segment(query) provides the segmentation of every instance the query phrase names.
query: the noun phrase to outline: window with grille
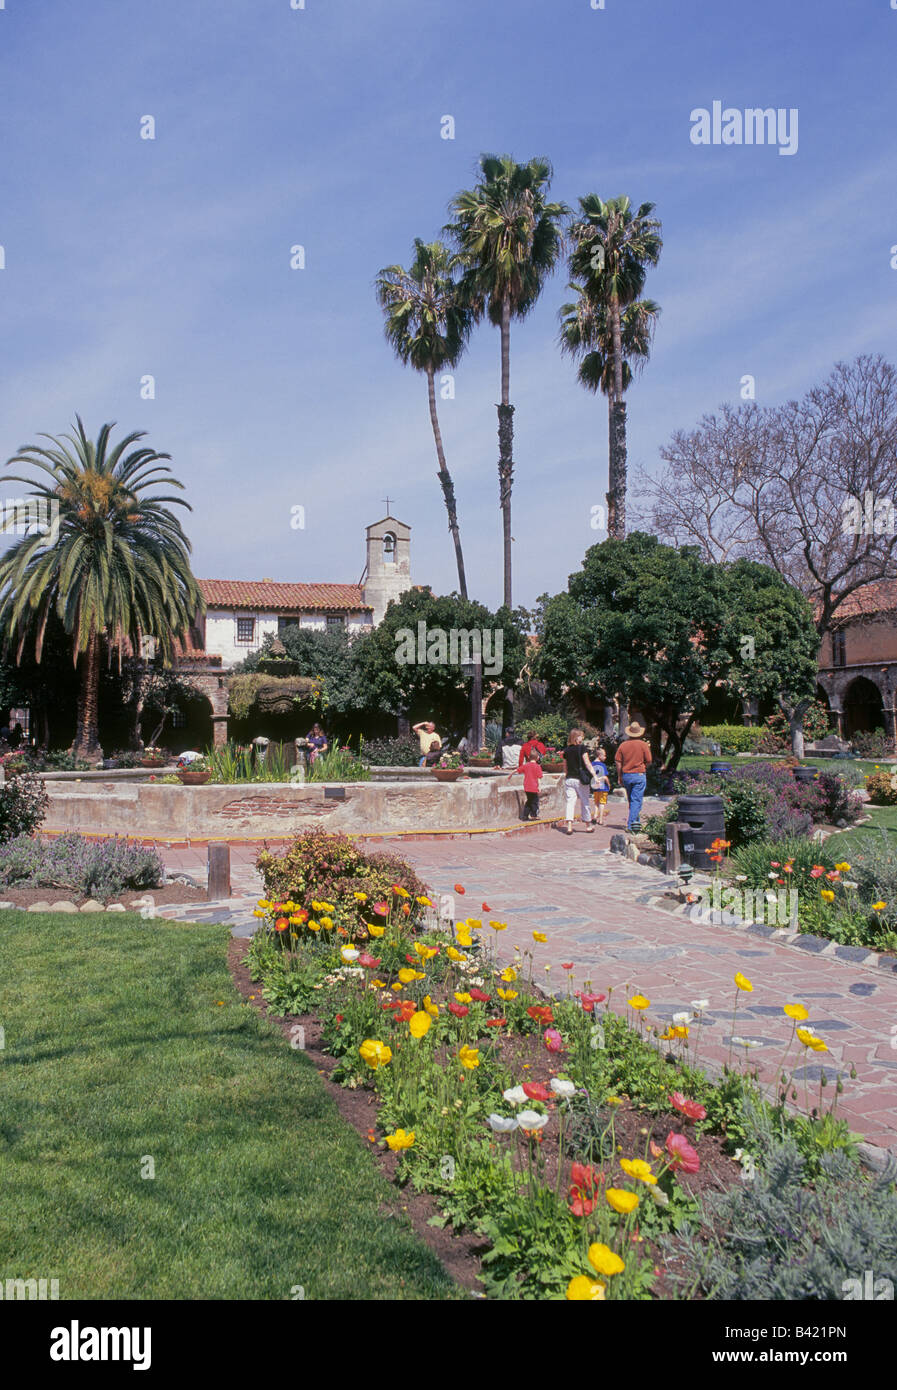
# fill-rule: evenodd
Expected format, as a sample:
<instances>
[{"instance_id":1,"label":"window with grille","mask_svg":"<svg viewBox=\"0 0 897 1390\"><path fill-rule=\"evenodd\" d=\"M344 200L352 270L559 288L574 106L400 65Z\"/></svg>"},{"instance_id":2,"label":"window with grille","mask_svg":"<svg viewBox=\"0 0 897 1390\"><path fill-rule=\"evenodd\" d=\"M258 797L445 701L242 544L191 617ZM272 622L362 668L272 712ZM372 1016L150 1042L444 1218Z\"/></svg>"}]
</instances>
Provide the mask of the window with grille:
<instances>
[{"instance_id":1,"label":"window with grille","mask_svg":"<svg viewBox=\"0 0 897 1390\"><path fill-rule=\"evenodd\" d=\"M846 663L846 636L845 631L841 630L832 633L832 661L834 666L843 667Z\"/></svg>"},{"instance_id":2,"label":"window with grille","mask_svg":"<svg viewBox=\"0 0 897 1390\"><path fill-rule=\"evenodd\" d=\"M251 617L241 617L237 619L237 642L240 644L250 644L254 641L255 633L255 619Z\"/></svg>"},{"instance_id":3,"label":"window with grille","mask_svg":"<svg viewBox=\"0 0 897 1390\"><path fill-rule=\"evenodd\" d=\"M326 618L326 626L328 631L335 630L339 631L344 629L346 625L346 619L344 615L340 615L328 614Z\"/></svg>"}]
</instances>

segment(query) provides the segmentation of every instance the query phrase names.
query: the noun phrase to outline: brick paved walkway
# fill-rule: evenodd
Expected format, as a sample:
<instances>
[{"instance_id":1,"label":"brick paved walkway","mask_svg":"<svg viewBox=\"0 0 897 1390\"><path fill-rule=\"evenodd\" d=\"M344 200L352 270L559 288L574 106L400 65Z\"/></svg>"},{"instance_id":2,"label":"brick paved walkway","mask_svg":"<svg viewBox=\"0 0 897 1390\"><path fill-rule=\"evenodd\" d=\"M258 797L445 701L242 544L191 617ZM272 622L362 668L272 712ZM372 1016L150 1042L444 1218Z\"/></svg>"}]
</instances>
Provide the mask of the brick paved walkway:
<instances>
[{"instance_id":1,"label":"brick paved walkway","mask_svg":"<svg viewBox=\"0 0 897 1390\"><path fill-rule=\"evenodd\" d=\"M571 838L551 829L520 836L370 842L371 849L393 847L414 865L434 893L452 893L455 882L465 886L466 895L456 897L457 914L508 921L508 930L496 937L501 959L512 960L515 946L535 951L537 977L563 987L562 961L574 961L577 987L588 977L599 992L613 987L612 1006L621 1011L630 985L652 1000L647 1017L662 1024L699 997L710 1000L708 1011L691 1028L700 1034L700 1061L721 1065L729 1054L736 970L753 981L753 994L740 993L735 1034L760 1044L748 1054L765 1079L772 1079L792 1026L781 1010L784 1001L801 1000L811 1012L809 1022L830 1047L821 1065L815 1053L795 1076L817 1094L823 1067L830 1085L823 1094L828 1106L839 1073L845 1081L838 1112L872 1144L897 1150L897 973L892 962L880 966L858 963L771 939L768 928L739 928L698 923L651 904L664 889L661 874L606 852L612 830L620 828L621 808L611 810L613 824L588 836L578 829ZM230 921L238 934L248 933L255 921L250 914L259 887L253 866L257 845L232 845L233 889L241 898L175 912L178 917L204 917ZM184 870L204 882L206 849L199 848L162 852L170 871ZM534 944L532 930L545 931L548 943Z\"/></svg>"}]
</instances>

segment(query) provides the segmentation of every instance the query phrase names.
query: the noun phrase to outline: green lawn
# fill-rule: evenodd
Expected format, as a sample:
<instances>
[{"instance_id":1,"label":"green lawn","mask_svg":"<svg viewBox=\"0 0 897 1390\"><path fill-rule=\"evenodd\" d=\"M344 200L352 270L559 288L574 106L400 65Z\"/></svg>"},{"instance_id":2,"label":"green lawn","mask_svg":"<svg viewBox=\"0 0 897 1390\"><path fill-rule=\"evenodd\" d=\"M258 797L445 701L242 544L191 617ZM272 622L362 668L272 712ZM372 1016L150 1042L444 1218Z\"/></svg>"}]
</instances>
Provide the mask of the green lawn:
<instances>
[{"instance_id":1,"label":"green lawn","mask_svg":"<svg viewBox=\"0 0 897 1390\"><path fill-rule=\"evenodd\" d=\"M734 768L745 764L752 765L759 761L773 762L781 761L785 754L754 759L732 755L709 756L705 755L684 755L678 764L679 768L694 770L708 770L713 762L730 762ZM858 759L830 759L813 755L800 760L805 765L812 765L824 771L842 772L851 769L856 769L865 776L871 774L878 765L874 760Z\"/></svg>"},{"instance_id":2,"label":"green lawn","mask_svg":"<svg viewBox=\"0 0 897 1390\"><path fill-rule=\"evenodd\" d=\"M891 834L897 835L897 807L866 806L866 811L870 818L870 822L838 833L826 840L826 846L840 857L849 859L852 849L863 837L880 827L885 829Z\"/></svg>"},{"instance_id":3,"label":"green lawn","mask_svg":"<svg viewBox=\"0 0 897 1390\"><path fill-rule=\"evenodd\" d=\"M454 1283L403 1217L385 1217L381 1206L392 1193L361 1137L341 1119L311 1062L238 998L225 965L228 928L145 921L133 914L97 919L0 911L0 1019L6 1042L0 1054L0 1277L58 1278L60 1299L291 1299L300 1285L307 1299L443 1299L455 1297ZM155 1178L140 1177L147 1156L155 1163Z\"/></svg>"}]
</instances>

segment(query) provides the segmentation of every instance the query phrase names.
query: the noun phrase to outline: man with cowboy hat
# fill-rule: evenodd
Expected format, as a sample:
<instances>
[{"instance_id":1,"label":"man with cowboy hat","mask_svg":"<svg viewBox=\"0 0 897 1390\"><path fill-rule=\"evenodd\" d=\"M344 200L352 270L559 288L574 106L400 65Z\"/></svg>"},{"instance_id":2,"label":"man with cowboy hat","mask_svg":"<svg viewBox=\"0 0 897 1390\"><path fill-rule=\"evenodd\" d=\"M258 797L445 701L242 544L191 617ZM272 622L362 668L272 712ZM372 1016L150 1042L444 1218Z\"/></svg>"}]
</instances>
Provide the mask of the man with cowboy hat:
<instances>
[{"instance_id":1,"label":"man with cowboy hat","mask_svg":"<svg viewBox=\"0 0 897 1390\"><path fill-rule=\"evenodd\" d=\"M625 728L626 738L619 746L615 755L615 763L619 782L625 788L629 805L627 831L631 832L641 830L639 818L645 790L647 767L653 762L650 747L644 739L645 727L634 721Z\"/></svg>"}]
</instances>

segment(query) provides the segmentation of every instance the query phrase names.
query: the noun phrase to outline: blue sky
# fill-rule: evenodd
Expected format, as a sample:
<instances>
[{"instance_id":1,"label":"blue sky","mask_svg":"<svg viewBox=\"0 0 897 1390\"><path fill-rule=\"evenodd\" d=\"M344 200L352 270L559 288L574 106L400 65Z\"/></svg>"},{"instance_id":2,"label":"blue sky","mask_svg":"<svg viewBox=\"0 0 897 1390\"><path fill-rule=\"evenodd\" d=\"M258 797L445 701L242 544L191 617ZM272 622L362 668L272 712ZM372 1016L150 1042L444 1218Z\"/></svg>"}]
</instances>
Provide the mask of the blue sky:
<instances>
[{"instance_id":1,"label":"blue sky","mask_svg":"<svg viewBox=\"0 0 897 1390\"><path fill-rule=\"evenodd\" d=\"M454 192L472 185L481 151L549 156L555 167L552 195L573 205L586 192L656 203L665 249L646 289L663 307L651 362L629 394L630 463L654 470L669 435L739 394L741 377L753 374L761 404L798 396L840 360L871 351L894 357L897 221L897 130L892 99L897 17L888 0L754 0L749 6L710 0L606 0L604 11L580 0L308 0L302 11L283 0L6 0L0 12L0 317L0 450L4 459L39 432L63 433L78 410L93 435L105 419L148 430L152 445L169 452L195 511L186 520L199 577L357 580L363 565L363 526L381 516L386 492L412 530L412 578L448 592L456 582L422 380L391 357L372 287L379 267L409 258L413 238L438 235ZM585 392L556 348L557 309L567 296L561 270L528 320L512 327L511 389L515 415L515 603L561 588L599 534L590 529L591 507L604 501L607 465L607 402ZM499 334L482 324L456 374L456 399L439 404L448 462L455 479L471 594L494 606L501 600L501 556L495 403L499 390ZM769 146L694 146L689 113L718 99L724 106L798 108L798 152L790 157ZM156 140L139 139L143 115L155 117ZM305 270L290 269L292 245L306 247ZM290 529L292 506L306 507L306 529ZM139 397L144 375L155 376L155 400ZM440 138L442 116L455 118L455 140Z\"/></svg>"}]
</instances>

